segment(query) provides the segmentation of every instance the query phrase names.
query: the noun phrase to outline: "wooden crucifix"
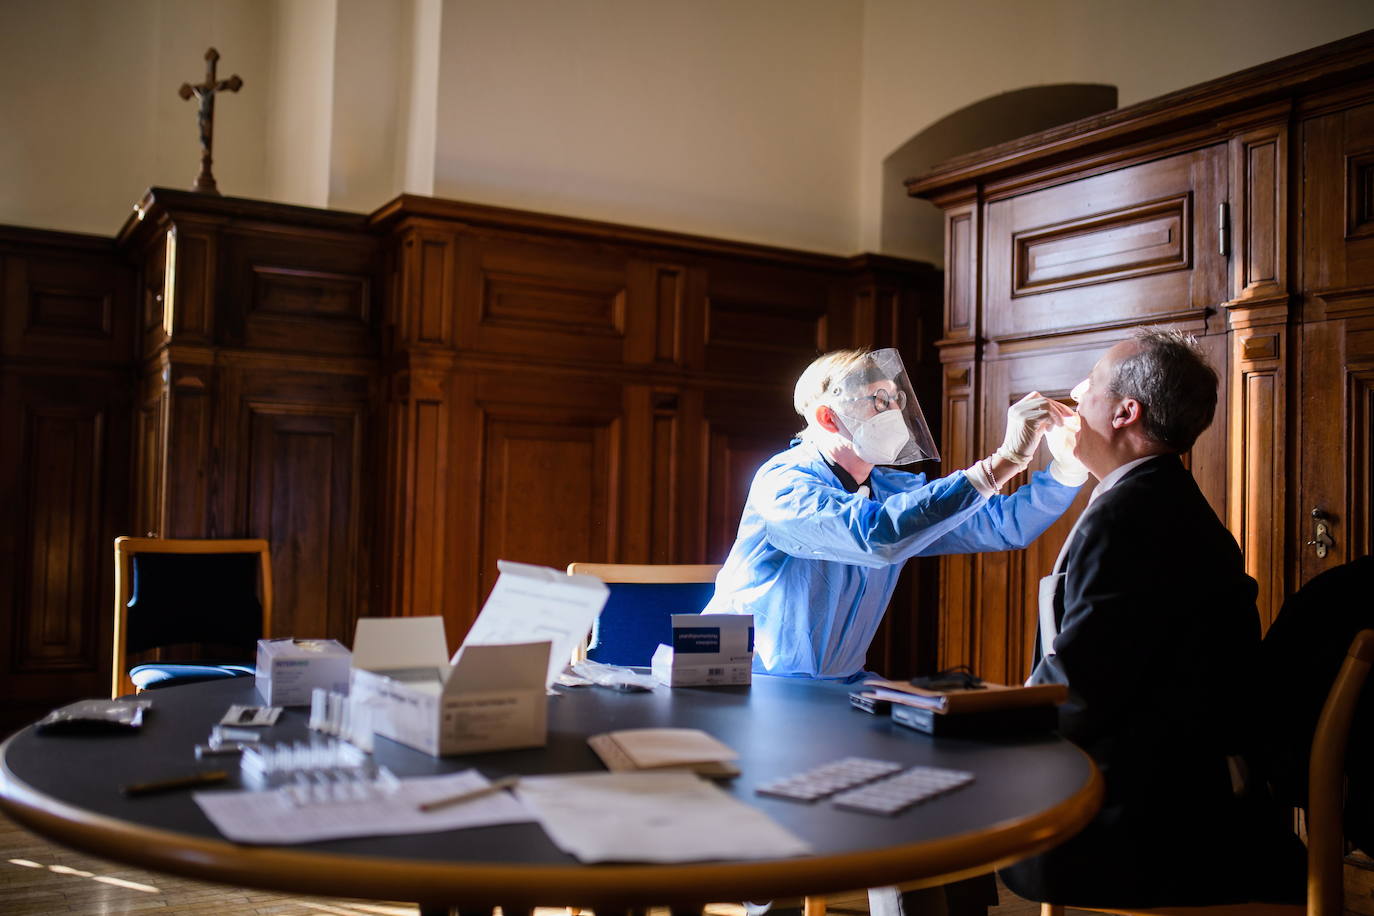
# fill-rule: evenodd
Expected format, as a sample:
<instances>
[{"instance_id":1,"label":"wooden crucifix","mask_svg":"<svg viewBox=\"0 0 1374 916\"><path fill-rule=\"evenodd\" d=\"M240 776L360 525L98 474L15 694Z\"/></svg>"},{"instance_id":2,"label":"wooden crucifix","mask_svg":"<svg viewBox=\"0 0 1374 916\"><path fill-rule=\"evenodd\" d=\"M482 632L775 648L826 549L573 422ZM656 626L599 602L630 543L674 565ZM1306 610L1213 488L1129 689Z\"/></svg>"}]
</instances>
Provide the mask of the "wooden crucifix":
<instances>
[{"instance_id":1,"label":"wooden crucifix","mask_svg":"<svg viewBox=\"0 0 1374 916\"><path fill-rule=\"evenodd\" d=\"M213 134L214 104L215 95L222 91L236 92L244 85L237 73L226 80L216 81L216 67L220 55L213 46L204 54L207 65L205 82L195 85L183 83L179 90L180 97L188 100L194 95L199 101L198 119L202 149L201 170L192 188L194 192L219 195L217 185L211 171Z\"/></svg>"}]
</instances>

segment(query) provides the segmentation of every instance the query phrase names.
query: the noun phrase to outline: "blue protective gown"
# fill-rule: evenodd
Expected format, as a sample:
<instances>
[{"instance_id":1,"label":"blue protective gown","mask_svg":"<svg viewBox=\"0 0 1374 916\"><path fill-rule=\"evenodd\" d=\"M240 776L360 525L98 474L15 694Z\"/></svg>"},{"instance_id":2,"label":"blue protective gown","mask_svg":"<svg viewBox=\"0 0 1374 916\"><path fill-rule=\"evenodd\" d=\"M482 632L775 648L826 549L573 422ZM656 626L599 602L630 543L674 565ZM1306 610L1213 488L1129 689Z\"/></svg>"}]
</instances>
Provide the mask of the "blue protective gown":
<instances>
[{"instance_id":1,"label":"blue protective gown","mask_svg":"<svg viewBox=\"0 0 1374 916\"><path fill-rule=\"evenodd\" d=\"M871 498L847 492L813 443L803 440L763 464L752 482L736 540L716 582L716 591L703 613L753 613L755 617L755 672L776 675L842 679L862 673L868 650L906 560L910 557L1017 549L1027 546L1067 509L1078 491L1042 471L1010 495L981 496L961 471L928 483L925 476L876 466L870 476Z\"/></svg>"}]
</instances>

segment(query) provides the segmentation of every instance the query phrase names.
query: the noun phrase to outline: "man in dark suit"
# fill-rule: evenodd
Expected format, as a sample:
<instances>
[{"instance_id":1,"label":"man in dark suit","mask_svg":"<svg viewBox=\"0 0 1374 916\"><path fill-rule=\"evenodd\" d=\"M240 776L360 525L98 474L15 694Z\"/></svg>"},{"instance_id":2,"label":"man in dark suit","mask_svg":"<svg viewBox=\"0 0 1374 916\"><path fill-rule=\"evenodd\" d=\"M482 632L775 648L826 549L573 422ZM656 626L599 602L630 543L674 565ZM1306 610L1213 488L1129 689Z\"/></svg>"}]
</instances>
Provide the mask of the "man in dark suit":
<instances>
[{"instance_id":1,"label":"man in dark suit","mask_svg":"<svg viewBox=\"0 0 1374 916\"><path fill-rule=\"evenodd\" d=\"M1062 846L1003 871L1004 882L1021 896L1062 905L1144 907L1303 897L1301 847L1253 803L1236 794L1227 757L1243 748L1249 680L1260 641L1255 582L1245 573L1240 551L1180 459L1214 418L1218 378L1191 337L1176 332L1148 331L1109 349L1074 393L1079 402L1080 428L1071 452L1100 483L1068 539L1052 574L1042 581L1039 658L1029 683L1067 683L1071 696L1060 712L1060 733L1087 751L1101 768L1105 784L1104 808L1083 832Z\"/></svg>"}]
</instances>

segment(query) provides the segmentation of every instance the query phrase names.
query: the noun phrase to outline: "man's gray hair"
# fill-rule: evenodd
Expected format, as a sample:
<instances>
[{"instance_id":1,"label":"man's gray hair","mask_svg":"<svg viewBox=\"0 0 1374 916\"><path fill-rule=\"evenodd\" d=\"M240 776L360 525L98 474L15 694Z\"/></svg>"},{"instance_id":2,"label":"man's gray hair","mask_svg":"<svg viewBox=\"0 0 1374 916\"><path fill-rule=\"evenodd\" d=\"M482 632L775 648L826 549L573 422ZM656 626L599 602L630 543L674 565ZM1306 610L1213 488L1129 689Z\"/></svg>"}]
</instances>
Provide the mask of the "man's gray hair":
<instances>
[{"instance_id":1,"label":"man's gray hair","mask_svg":"<svg viewBox=\"0 0 1374 916\"><path fill-rule=\"evenodd\" d=\"M1134 339L1139 347L1135 353L1119 361L1109 386L1110 396L1133 398L1141 404L1143 429L1149 438L1178 452L1186 452L1213 420L1217 399L1218 376L1193 336L1177 330L1146 329L1137 332Z\"/></svg>"}]
</instances>

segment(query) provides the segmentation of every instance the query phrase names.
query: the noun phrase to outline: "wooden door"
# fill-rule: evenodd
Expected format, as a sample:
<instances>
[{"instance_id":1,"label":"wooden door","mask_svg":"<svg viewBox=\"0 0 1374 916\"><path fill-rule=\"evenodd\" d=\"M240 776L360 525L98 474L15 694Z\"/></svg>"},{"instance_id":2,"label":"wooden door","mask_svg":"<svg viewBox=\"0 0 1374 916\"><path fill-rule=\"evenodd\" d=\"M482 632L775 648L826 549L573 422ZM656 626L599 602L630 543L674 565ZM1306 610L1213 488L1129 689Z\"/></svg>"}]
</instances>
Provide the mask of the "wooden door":
<instances>
[{"instance_id":1,"label":"wooden door","mask_svg":"<svg viewBox=\"0 0 1374 916\"><path fill-rule=\"evenodd\" d=\"M1303 283L1305 290L1298 387L1300 408L1294 430L1300 456L1298 494L1290 529L1297 548L1295 588L1322 571L1367 554L1374 548L1374 369L1374 103L1337 108L1303 122ZM1318 551L1317 524L1323 524L1331 544Z\"/></svg>"}]
</instances>

